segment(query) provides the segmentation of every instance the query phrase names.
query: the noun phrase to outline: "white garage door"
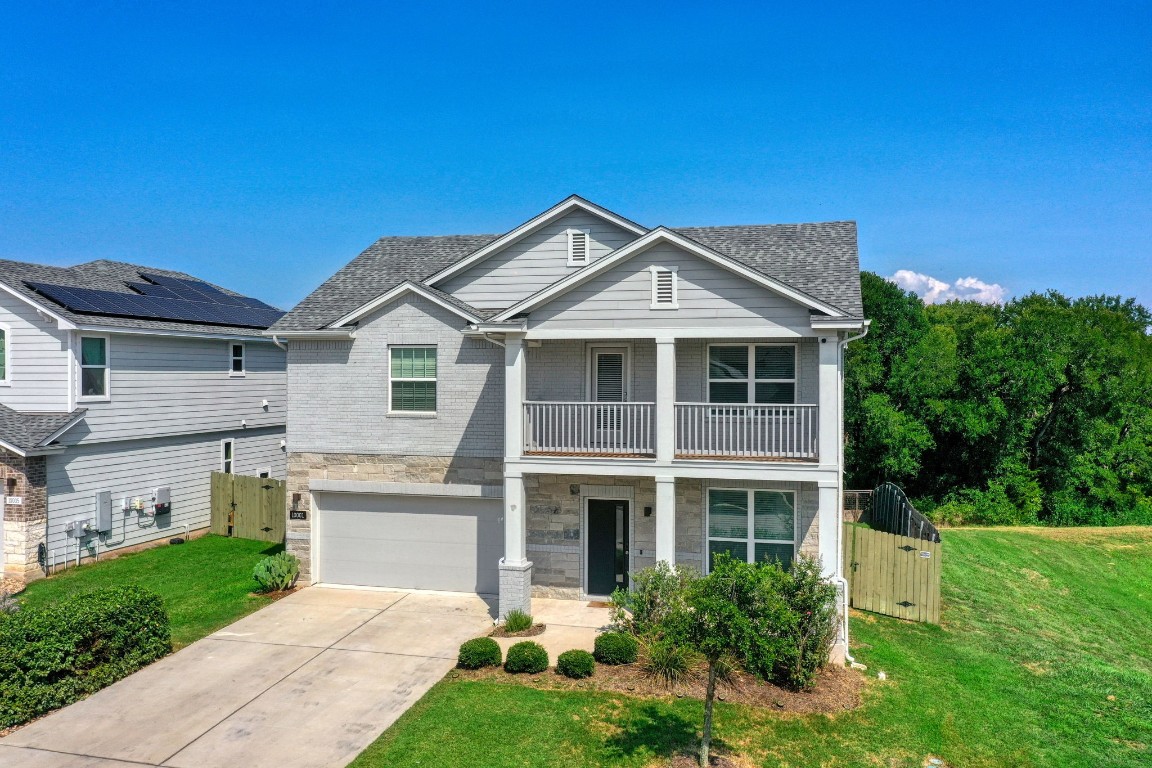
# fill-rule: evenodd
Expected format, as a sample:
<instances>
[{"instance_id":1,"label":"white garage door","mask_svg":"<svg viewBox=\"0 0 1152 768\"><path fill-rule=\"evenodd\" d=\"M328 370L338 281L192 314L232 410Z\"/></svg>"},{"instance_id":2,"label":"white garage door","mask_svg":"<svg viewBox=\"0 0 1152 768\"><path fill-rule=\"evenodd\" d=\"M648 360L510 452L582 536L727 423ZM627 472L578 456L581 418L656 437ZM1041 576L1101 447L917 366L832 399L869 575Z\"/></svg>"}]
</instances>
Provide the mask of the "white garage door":
<instances>
[{"instance_id":1,"label":"white garage door","mask_svg":"<svg viewBox=\"0 0 1152 768\"><path fill-rule=\"evenodd\" d=\"M436 497L325 492L316 494L316 543L319 581L334 584L471 592L494 595L498 590L498 561L503 555L503 505L500 499L465 497Z\"/></svg>"}]
</instances>

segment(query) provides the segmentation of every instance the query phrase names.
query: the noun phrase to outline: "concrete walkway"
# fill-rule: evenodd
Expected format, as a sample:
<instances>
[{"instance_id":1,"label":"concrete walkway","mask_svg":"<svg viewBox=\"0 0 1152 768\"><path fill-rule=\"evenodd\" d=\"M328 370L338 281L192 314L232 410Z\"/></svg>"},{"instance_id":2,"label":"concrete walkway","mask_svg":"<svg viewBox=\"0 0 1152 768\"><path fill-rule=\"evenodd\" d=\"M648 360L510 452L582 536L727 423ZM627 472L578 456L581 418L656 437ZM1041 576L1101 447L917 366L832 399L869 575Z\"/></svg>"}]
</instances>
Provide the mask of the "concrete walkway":
<instances>
[{"instance_id":1,"label":"concrete walkway","mask_svg":"<svg viewBox=\"0 0 1152 768\"><path fill-rule=\"evenodd\" d=\"M607 629L610 622L610 610L604 607L595 606L585 601L578 600L543 598L536 597L532 601L533 621L547 625L545 631L539 635L526 638L495 638L505 654L510 646L524 640L532 640L543 646L548 652L551 665L555 665L558 655L568 650L577 649L592 652L596 636Z\"/></svg>"},{"instance_id":2,"label":"concrete walkway","mask_svg":"<svg viewBox=\"0 0 1152 768\"><path fill-rule=\"evenodd\" d=\"M4 768L130 768L134 766L169 766L173 768L343 768L454 666L460 642L487 632L492 626L492 606L479 597L310 587L273 604L83 700L0 739L0 765Z\"/></svg>"}]
</instances>

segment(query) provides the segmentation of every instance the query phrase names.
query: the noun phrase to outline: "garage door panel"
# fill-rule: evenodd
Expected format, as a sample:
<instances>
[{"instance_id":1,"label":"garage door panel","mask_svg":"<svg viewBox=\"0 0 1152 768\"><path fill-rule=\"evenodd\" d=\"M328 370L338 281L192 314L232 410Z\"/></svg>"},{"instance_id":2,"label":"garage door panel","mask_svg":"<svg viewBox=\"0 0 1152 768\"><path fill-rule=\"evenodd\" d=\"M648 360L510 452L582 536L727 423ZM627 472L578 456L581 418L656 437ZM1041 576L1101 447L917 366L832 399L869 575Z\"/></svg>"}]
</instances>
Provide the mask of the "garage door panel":
<instances>
[{"instance_id":1,"label":"garage door panel","mask_svg":"<svg viewBox=\"0 0 1152 768\"><path fill-rule=\"evenodd\" d=\"M319 579L330 584L494 593L498 590L498 562L503 550L502 502L496 498L428 497L392 495L323 493L316 494L316 509Z\"/></svg>"}]
</instances>

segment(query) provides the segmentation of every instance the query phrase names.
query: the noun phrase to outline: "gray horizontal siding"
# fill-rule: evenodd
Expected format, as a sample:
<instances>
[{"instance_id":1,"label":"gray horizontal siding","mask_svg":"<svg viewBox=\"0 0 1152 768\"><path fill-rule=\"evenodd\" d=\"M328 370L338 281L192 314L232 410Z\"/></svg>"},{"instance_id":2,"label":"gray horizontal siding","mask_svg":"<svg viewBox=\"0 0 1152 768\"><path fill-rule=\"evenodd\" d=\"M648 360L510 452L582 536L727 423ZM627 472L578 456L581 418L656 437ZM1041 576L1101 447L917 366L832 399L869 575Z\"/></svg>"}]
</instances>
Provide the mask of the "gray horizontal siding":
<instances>
[{"instance_id":1,"label":"gray horizontal siding","mask_svg":"<svg viewBox=\"0 0 1152 768\"><path fill-rule=\"evenodd\" d=\"M8 355L9 367L7 385L0 385L0 403L19 411L69 411L68 375L70 355L68 345L68 332L57 329L53 323L42 320L31 306L12 297L6 293L0 293L0 325L6 325L10 334Z\"/></svg>"},{"instance_id":2,"label":"gray horizontal siding","mask_svg":"<svg viewBox=\"0 0 1152 768\"><path fill-rule=\"evenodd\" d=\"M94 494L104 489L113 493L113 531L89 538L83 555L85 560L95 553L183 534L185 524L192 530L208 526L210 514L210 472L220 469L221 438L234 438L235 473L254 475L266 469L278 480L286 477L285 454L279 444L284 435L277 428L210 435L178 436L71 447L61 454L47 457L47 479L49 515L47 533L48 550L54 550L57 563L77 557L75 541L65 536L65 525L76 518L94 517ZM120 507L122 497L150 497L153 487L170 486L172 494L172 513L152 518L135 512L124 513Z\"/></svg>"},{"instance_id":3,"label":"gray horizontal siding","mask_svg":"<svg viewBox=\"0 0 1152 768\"><path fill-rule=\"evenodd\" d=\"M570 228L588 229L590 234L590 260L595 260L635 239L635 235L590 213L581 211L573 213L535 231L471 268L439 285L441 289L477 307L491 309L508 307L555 282L579 268L567 266L568 251L566 230Z\"/></svg>"},{"instance_id":4,"label":"gray horizontal siding","mask_svg":"<svg viewBox=\"0 0 1152 768\"><path fill-rule=\"evenodd\" d=\"M753 323L761 327L780 327L811 334L809 309L670 244L659 244L608 270L531 313L529 326L534 329L671 328L725 327ZM651 266L678 268L678 310L651 309Z\"/></svg>"},{"instance_id":5,"label":"gray horizontal siding","mask_svg":"<svg viewBox=\"0 0 1152 768\"><path fill-rule=\"evenodd\" d=\"M502 457L503 453L503 350L489 342L464 338L460 332L464 319L420 297L408 297L389 304L362 323L353 341L289 341L289 448L294 452ZM389 344L423 344L436 344L438 361L437 410L435 418L388 415Z\"/></svg>"},{"instance_id":6,"label":"gray horizontal siding","mask_svg":"<svg viewBox=\"0 0 1152 768\"><path fill-rule=\"evenodd\" d=\"M84 421L65 435L61 442L70 444L238 429L243 419L249 429L283 425L286 420L286 354L270 342L246 341L246 369L244 377L229 376L231 341L138 335L112 335L109 342L110 378L110 401L78 403L88 409ZM261 404L268 399L267 409Z\"/></svg>"}]
</instances>

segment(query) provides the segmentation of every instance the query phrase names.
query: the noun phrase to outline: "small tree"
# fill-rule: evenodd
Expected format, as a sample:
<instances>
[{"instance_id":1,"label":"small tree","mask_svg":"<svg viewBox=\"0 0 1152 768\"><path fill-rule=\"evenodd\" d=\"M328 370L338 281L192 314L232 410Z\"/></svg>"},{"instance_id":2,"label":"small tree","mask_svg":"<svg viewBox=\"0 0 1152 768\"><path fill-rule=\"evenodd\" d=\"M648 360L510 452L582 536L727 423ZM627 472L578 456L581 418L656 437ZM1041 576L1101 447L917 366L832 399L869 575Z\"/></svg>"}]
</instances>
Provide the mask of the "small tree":
<instances>
[{"instance_id":1,"label":"small tree","mask_svg":"<svg viewBox=\"0 0 1152 768\"><path fill-rule=\"evenodd\" d=\"M780 592L779 568L769 568L734 560L723 553L717 555L708 576L689 582L682 617L668 617L672 633L681 635L684 641L704 658L707 668L704 721L699 756L700 766L708 766L711 743L713 715L717 681L731 672L736 664L743 665L753 656L761 663L771 655L780 635L777 628L787 622L788 608Z\"/></svg>"}]
</instances>

